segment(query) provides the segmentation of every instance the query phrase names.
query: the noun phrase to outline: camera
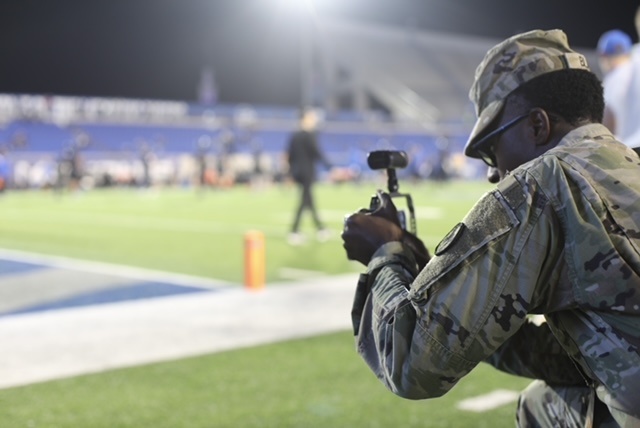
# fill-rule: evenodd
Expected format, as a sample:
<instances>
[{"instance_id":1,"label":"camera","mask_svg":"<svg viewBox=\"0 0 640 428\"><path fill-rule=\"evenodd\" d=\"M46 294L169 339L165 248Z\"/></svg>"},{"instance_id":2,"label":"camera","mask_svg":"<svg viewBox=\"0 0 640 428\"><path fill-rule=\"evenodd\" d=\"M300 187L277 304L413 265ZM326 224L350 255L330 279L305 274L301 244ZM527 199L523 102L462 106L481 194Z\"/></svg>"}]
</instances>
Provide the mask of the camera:
<instances>
[{"instance_id":1,"label":"camera","mask_svg":"<svg viewBox=\"0 0 640 428\"><path fill-rule=\"evenodd\" d=\"M367 163L370 169L375 170L386 170L387 180L387 184L389 195L398 209L398 219L401 227L415 235L417 231L414 206L411 195L407 193L400 193L396 170L407 167L408 163L408 157L405 151L380 150L370 152L367 157ZM381 201L377 195L373 195L370 201L370 205L368 211L372 212L379 208ZM404 204L400 201L404 201L407 210L401 208Z\"/></svg>"}]
</instances>

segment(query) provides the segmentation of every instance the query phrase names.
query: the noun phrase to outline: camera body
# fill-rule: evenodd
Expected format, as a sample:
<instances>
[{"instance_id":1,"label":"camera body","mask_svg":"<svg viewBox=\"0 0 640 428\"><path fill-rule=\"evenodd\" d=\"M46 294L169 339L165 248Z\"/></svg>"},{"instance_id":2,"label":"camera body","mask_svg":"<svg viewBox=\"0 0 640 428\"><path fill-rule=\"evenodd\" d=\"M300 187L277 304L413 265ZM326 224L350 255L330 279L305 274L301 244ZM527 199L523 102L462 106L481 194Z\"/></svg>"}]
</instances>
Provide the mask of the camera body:
<instances>
[{"instance_id":1,"label":"camera body","mask_svg":"<svg viewBox=\"0 0 640 428\"><path fill-rule=\"evenodd\" d=\"M398 209L398 219L401 227L415 235L417 231L414 206L411 195L407 193L400 193L396 170L404 168L408 165L408 158L406 152L402 151L383 150L379 151L373 151L368 154L367 161L369 168L373 170L386 170L388 191L391 198ZM380 201L377 195L373 195L370 201L370 205L368 211L372 212L379 208ZM406 210L398 208L403 204L396 204L398 200L403 200L406 206Z\"/></svg>"}]
</instances>

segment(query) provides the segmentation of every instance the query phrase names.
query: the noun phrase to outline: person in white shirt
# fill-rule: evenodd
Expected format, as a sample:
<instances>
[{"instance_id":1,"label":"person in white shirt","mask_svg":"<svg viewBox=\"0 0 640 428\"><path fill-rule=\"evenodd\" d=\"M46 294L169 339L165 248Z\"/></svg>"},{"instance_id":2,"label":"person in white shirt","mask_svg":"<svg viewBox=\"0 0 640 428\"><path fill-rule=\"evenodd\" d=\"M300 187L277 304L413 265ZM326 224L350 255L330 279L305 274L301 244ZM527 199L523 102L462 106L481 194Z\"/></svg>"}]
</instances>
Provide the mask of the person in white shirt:
<instances>
[{"instance_id":1,"label":"person in white shirt","mask_svg":"<svg viewBox=\"0 0 640 428\"><path fill-rule=\"evenodd\" d=\"M603 124L613 132L617 138L640 154L640 120L636 119L640 117L640 46L633 46L629 35L620 30L611 30L606 32L600 37L597 48L600 66L604 76L603 83L605 102L605 112L603 120ZM637 20L640 19L640 9L638 15Z\"/></svg>"}]
</instances>

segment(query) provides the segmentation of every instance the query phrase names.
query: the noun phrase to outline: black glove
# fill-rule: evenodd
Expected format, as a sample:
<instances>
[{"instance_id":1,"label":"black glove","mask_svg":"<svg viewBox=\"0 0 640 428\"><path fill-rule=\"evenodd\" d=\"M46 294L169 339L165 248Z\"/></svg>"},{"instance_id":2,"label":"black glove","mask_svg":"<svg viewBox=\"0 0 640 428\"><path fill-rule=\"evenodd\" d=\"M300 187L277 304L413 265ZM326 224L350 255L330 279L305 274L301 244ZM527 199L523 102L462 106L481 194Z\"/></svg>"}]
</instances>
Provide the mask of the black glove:
<instances>
[{"instance_id":1,"label":"black glove","mask_svg":"<svg viewBox=\"0 0 640 428\"><path fill-rule=\"evenodd\" d=\"M415 235L407 230L403 230L403 234L401 242L410 249L413 253L420 270L426 265L430 258L428 250L422 241ZM400 223L397 210L389 194L379 190L377 192L377 197L379 201L379 207L371 215L382 217L394 223L400 227Z\"/></svg>"},{"instance_id":2,"label":"black glove","mask_svg":"<svg viewBox=\"0 0 640 428\"><path fill-rule=\"evenodd\" d=\"M367 266L375 251L387 242L400 241L403 233L401 228L397 225L381 217L378 217L366 212L359 212L349 216L345 220L344 228L341 236L343 240L343 246L347 253L347 257L351 260L356 260Z\"/></svg>"},{"instance_id":3,"label":"black glove","mask_svg":"<svg viewBox=\"0 0 640 428\"><path fill-rule=\"evenodd\" d=\"M378 248L388 242L399 241L406 245L413 253L420 269L428 262L430 256L428 251L421 240L411 233L402 229L399 222L397 209L393 203L389 194L378 190L377 194L378 200L378 205L374 211L363 209L356 213L349 216L345 219L344 229L342 234L343 244L349 259L358 261L365 265L367 265Z\"/></svg>"}]
</instances>

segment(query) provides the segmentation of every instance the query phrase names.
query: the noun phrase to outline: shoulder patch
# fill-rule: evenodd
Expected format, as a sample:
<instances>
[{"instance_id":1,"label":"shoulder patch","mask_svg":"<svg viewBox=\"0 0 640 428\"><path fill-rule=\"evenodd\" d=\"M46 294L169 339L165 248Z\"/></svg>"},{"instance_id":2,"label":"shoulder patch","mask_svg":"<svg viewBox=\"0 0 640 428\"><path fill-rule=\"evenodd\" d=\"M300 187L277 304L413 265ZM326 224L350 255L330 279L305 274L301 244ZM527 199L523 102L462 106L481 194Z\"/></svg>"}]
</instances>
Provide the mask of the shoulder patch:
<instances>
[{"instance_id":1,"label":"shoulder patch","mask_svg":"<svg viewBox=\"0 0 640 428\"><path fill-rule=\"evenodd\" d=\"M418 275L414 282L415 286L411 291L413 298L421 298L429 293L430 288L443 276L464 262L474 258L473 254L482 250L490 242L507 233L519 224L519 220L513 210L512 206L517 206L525 202L522 189L518 192L519 183L515 182L504 188L508 191L506 198L499 188L486 193L474 206L464 219L451 230L437 246L433 256L423 270Z\"/></svg>"},{"instance_id":2,"label":"shoulder patch","mask_svg":"<svg viewBox=\"0 0 640 428\"><path fill-rule=\"evenodd\" d=\"M464 223L460 222L451 229L448 233L441 241L437 246L435 250L435 255L437 256L441 255L447 251L462 235L466 227Z\"/></svg>"}]
</instances>

